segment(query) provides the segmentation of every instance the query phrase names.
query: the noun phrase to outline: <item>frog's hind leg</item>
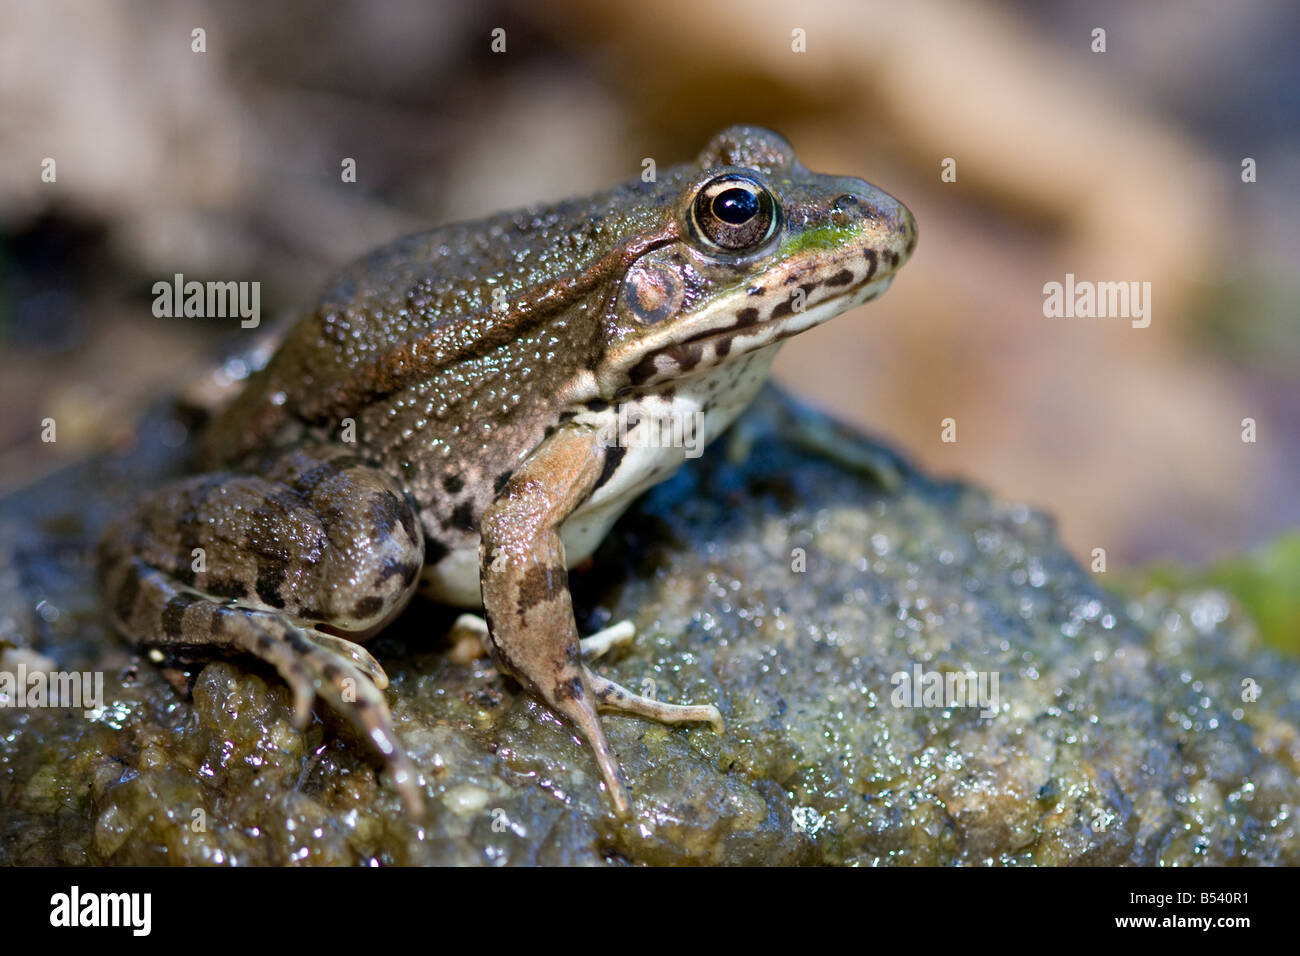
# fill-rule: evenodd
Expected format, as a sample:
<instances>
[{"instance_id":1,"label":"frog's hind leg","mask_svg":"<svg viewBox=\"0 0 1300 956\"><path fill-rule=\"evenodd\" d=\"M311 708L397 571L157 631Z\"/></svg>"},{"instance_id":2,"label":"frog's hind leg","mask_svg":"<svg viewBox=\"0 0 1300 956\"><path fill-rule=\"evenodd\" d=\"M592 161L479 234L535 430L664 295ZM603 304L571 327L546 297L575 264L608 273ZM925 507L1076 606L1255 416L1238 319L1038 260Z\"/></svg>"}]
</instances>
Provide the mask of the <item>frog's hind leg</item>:
<instances>
[{"instance_id":1,"label":"frog's hind leg","mask_svg":"<svg viewBox=\"0 0 1300 956\"><path fill-rule=\"evenodd\" d=\"M387 675L369 653L356 644L293 622L280 613L216 601L183 585L137 558L128 560L116 571L116 594L135 594L129 611L119 604L120 628L129 631L137 642L148 647L192 650L210 649L246 653L272 666L289 687L293 700L293 724L302 731L311 720L313 702L319 697L329 711L345 721L353 733L370 742L383 755L392 778L408 810L416 816L422 814L423 800L415 772L393 729L389 709L379 689L388 685Z\"/></svg>"},{"instance_id":2,"label":"frog's hind leg","mask_svg":"<svg viewBox=\"0 0 1300 956\"><path fill-rule=\"evenodd\" d=\"M414 771L395 733L382 691L389 679L373 657L345 635L367 635L383 627L411 598L422 561L423 537L414 512L395 483L343 448L296 449L249 464L253 474L204 474L162 487L109 529L100 546L101 589L115 626L136 644L157 648L231 650L249 653L272 665L293 690L295 723L305 727L316 698L380 752L409 810L417 815L422 802Z\"/></svg>"}]
</instances>

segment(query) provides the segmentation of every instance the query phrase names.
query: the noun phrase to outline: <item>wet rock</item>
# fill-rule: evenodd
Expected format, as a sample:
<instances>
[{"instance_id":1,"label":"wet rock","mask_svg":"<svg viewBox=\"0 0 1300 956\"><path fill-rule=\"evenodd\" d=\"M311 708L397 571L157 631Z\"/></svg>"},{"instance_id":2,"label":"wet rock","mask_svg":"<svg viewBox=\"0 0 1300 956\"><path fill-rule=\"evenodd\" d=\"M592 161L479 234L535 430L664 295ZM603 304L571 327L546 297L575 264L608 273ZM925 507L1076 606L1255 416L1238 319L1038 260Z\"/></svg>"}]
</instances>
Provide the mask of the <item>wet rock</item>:
<instances>
[{"instance_id":1,"label":"wet rock","mask_svg":"<svg viewBox=\"0 0 1300 956\"><path fill-rule=\"evenodd\" d=\"M105 515L175 463L147 439L130 456L79 468L0 505L0 646L65 669L104 672L104 709L88 718L79 710L0 707L0 863L312 863L567 864L580 863L1147 864L1300 863L1295 807L1300 799L1300 665L1262 647L1251 623L1218 591L1117 599L1063 550L1046 517L961 484L933 482L880 448L818 419L805 419L837 448L828 458L791 439L791 422L805 415L769 391L744 421L748 457L734 464L721 444L643 499L573 582L581 626L588 631L627 617L638 625L637 642L599 662L598 671L666 701L718 704L728 727L668 728L617 715L604 718L636 807L631 821L613 818L585 743L484 661L454 663L444 636L455 612L418 602L371 647L393 680L388 696L399 732L426 781L427 815L412 821L367 751L322 715L302 733L291 727L289 694L274 674L243 659L192 667L183 697L160 669L104 628L86 551Z\"/></svg>"}]
</instances>

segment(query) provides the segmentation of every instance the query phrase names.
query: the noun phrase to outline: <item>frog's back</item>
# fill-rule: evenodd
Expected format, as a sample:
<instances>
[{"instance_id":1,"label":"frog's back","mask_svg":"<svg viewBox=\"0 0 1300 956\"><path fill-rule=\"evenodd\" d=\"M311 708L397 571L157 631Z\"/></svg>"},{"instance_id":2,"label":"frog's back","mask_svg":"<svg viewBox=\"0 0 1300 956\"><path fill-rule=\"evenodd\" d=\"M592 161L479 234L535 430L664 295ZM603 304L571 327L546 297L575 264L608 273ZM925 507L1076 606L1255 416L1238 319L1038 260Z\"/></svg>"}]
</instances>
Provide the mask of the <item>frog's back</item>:
<instances>
[{"instance_id":1,"label":"frog's back","mask_svg":"<svg viewBox=\"0 0 1300 956\"><path fill-rule=\"evenodd\" d=\"M207 430L200 457L205 465L228 462L265 446L295 441L304 428L330 431L367 404L392 398L395 392L443 393L432 407L460 404L461 417L447 417L467 429L475 423L473 386L491 385L494 393L518 394L524 377L532 378L545 393L545 376L530 374L544 368L553 380L567 379L593 346L599 323L583 321L602 305L603 286L556 297L558 309L511 308L528 297L545 295L605 256L629 235L637 235L661 221L691 167L673 167L657 184L631 180L598 195L496 214L482 220L453 223L397 239L352 262L330 281L314 309L293 325L270 362ZM414 364L422 365L424 382L411 382ZM492 420L501 421L499 403Z\"/></svg>"},{"instance_id":2,"label":"frog's back","mask_svg":"<svg viewBox=\"0 0 1300 956\"><path fill-rule=\"evenodd\" d=\"M338 273L320 298L321 310L357 310L379 319L393 313L390 332L405 332L396 312L407 312L420 332L450 322L461 322L492 307L497 290L509 301L528 288L545 286L599 258L626 237L651 228L671 201L675 186L635 181L595 195L495 214L484 219L454 223L403 237L370 252Z\"/></svg>"}]
</instances>

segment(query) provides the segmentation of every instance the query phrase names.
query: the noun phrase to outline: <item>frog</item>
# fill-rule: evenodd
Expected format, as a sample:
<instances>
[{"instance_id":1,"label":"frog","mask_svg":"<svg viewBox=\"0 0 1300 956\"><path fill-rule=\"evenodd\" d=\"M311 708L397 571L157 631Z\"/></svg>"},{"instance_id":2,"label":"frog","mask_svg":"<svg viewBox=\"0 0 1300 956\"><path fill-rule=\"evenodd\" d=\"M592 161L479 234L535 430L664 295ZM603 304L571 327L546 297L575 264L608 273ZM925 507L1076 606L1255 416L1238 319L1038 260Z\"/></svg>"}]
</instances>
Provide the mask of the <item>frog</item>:
<instances>
[{"instance_id":1,"label":"frog","mask_svg":"<svg viewBox=\"0 0 1300 956\"><path fill-rule=\"evenodd\" d=\"M160 661L173 654L250 655L274 669L290 688L293 724L306 727L317 701L354 736L368 742L411 815L421 814L428 794L396 732L385 694L390 679L363 644L402 613L416 596L462 608L495 667L584 737L615 815L627 818L633 805L599 715L613 712L666 724L725 725L715 704L672 703L641 695L592 669L587 661L636 633L629 621L580 637L568 574L590 558L630 504L721 434L755 396L785 340L882 295L916 247L916 220L901 202L860 178L811 172L783 136L761 127L738 124L715 134L696 157L588 196L491 215L399 238L342 269L236 394L203 425L188 473L148 492L109 525L98 548L100 595L114 628Z\"/></svg>"}]
</instances>

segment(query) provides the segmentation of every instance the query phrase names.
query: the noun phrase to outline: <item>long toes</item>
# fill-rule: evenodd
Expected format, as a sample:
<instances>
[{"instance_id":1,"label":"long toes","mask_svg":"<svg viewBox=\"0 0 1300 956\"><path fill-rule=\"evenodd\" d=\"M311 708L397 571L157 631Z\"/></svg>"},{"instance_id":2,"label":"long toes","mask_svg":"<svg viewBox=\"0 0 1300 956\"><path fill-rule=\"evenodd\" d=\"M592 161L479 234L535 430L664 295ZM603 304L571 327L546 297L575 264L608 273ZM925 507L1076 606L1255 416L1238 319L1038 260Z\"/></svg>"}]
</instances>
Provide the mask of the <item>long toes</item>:
<instances>
[{"instance_id":1,"label":"long toes","mask_svg":"<svg viewBox=\"0 0 1300 956\"><path fill-rule=\"evenodd\" d=\"M668 724L695 722L708 722L717 732L724 732L722 715L714 705L681 705L662 702L638 694L607 678L601 676L587 669L587 680L601 709L629 714Z\"/></svg>"},{"instance_id":2,"label":"long toes","mask_svg":"<svg viewBox=\"0 0 1300 956\"><path fill-rule=\"evenodd\" d=\"M312 630L303 635L309 640L320 647L345 657L370 678L378 689L383 690L389 686L389 680L381 665L364 647L350 640L318 630Z\"/></svg>"},{"instance_id":3,"label":"long toes","mask_svg":"<svg viewBox=\"0 0 1300 956\"><path fill-rule=\"evenodd\" d=\"M315 686L309 681L303 683L293 680L288 680L293 697L293 713L292 722L294 727L299 731L305 730L311 720L312 708L316 695Z\"/></svg>"},{"instance_id":4,"label":"long toes","mask_svg":"<svg viewBox=\"0 0 1300 956\"><path fill-rule=\"evenodd\" d=\"M424 813L424 799L415 769L405 752L399 748L393 757L388 758L388 772L398 790L408 814L413 818L419 819Z\"/></svg>"},{"instance_id":5,"label":"long toes","mask_svg":"<svg viewBox=\"0 0 1300 956\"><path fill-rule=\"evenodd\" d=\"M292 722L295 728L300 731L304 730L311 720L312 708L317 694L316 681L312 672L301 657L294 653L286 646L279 644L273 644L262 649L262 658L272 665L290 689L293 699L293 711Z\"/></svg>"},{"instance_id":6,"label":"long toes","mask_svg":"<svg viewBox=\"0 0 1300 956\"><path fill-rule=\"evenodd\" d=\"M366 738L380 753L409 813L418 817L423 812L423 799L416 772L394 730L387 703L377 687L347 659L340 657L331 658L322 649L320 658L314 658L318 675L317 691L332 711L340 716L358 734Z\"/></svg>"},{"instance_id":7,"label":"long toes","mask_svg":"<svg viewBox=\"0 0 1300 956\"><path fill-rule=\"evenodd\" d=\"M635 624L629 620L624 620L593 634L579 642L583 656L588 659L594 659L604 654L614 647L630 643L634 640L636 633Z\"/></svg>"},{"instance_id":8,"label":"long toes","mask_svg":"<svg viewBox=\"0 0 1300 956\"><path fill-rule=\"evenodd\" d=\"M572 722L587 739L595 757L598 769L608 789L617 814L624 818L630 811L631 805L627 790L622 781L618 763L608 743L598 716L591 702L585 694L560 698L551 697L547 699L548 705Z\"/></svg>"},{"instance_id":9,"label":"long toes","mask_svg":"<svg viewBox=\"0 0 1300 956\"><path fill-rule=\"evenodd\" d=\"M622 780L619 765L605 737L597 715L588 707L579 712L570 712L570 718L587 737L595 756L598 769L610 794L617 815L624 817L630 813L631 804L627 789Z\"/></svg>"}]
</instances>

